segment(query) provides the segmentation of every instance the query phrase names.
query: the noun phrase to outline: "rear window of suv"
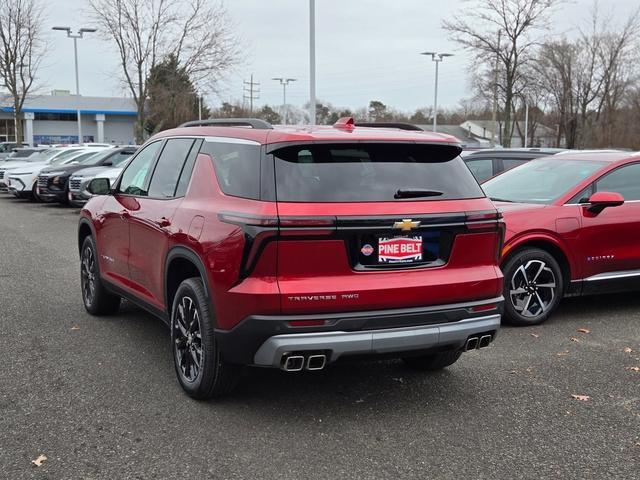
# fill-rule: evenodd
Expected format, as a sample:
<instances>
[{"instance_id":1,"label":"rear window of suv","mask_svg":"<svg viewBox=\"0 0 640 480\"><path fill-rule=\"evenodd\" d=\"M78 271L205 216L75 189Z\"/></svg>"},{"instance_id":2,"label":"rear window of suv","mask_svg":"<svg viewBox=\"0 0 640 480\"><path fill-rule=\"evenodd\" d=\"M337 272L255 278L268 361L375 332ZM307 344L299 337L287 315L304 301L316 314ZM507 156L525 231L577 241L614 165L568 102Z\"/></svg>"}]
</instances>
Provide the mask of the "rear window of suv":
<instances>
[{"instance_id":1,"label":"rear window of suv","mask_svg":"<svg viewBox=\"0 0 640 480\"><path fill-rule=\"evenodd\" d=\"M289 202L353 202L462 199L484 197L482 190L460 157L452 158L452 148L447 146L404 144L321 144L285 147L274 152L277 196L278 201ZM433 194L398 200L395 195L400 191L427 191Z\"/></svg>"}]
</instances>

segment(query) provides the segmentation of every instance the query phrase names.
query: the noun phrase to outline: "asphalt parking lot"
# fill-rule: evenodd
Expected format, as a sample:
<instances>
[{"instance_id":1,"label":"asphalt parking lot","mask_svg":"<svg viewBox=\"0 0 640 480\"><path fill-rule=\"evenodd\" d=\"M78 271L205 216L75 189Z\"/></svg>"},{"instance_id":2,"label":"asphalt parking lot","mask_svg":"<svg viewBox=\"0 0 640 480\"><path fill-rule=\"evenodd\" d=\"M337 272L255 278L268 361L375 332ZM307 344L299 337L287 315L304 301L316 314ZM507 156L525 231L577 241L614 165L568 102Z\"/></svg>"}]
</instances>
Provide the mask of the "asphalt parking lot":
<instances>
[{"instance_id":1,"label":"asphalt parking lot","mask_svg":"<svg viewBox=\"0 0 640 480\"><path fill-rule=\"evenodd\" d=\"M570 299L547 324L534 328L504 328L492 347L465 355L447 371L431 374L415 373L394 361L337 364L320 373L292 374L267 370L248 370L237 394L222 401L201 403L186 397L175 379L166 326L128 303L116 317L97 319L85 314L80 297L76 234L77 210L0 197L0 477L10 479L33 478L53 479L278 478L507 478L637 478L640 467L640 368L640 294ZM31 462L42 454L48 458L39 468Z\"/></svg>"}]
</instances>

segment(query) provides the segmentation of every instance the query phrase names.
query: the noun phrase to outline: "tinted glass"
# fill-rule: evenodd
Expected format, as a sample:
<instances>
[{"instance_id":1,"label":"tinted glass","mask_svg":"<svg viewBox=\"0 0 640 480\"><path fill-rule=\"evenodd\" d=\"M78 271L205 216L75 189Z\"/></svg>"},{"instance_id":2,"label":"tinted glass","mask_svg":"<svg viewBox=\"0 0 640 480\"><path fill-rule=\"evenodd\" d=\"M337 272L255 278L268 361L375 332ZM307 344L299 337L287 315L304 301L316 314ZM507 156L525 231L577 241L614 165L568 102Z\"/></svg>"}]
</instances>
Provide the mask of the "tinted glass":
<instances>
[{"instance_id":1,"label":"tinted glass","mask_svg":"<svg viewBox=\"0 0 640 480\"><path fill-rule=\"evenodd\" d=\"M135 152L134 150L123 150L112 155L109 159L112 163L112 166L123 166L124 162L130 159Z\"/></svg>"},{"instance_id":2,"label":"tinted glass","mask_svg":"<svg viewBox=\"0 0 640 480\"><path fill-rule=\"evenodd\" d=\"M504 159L502 160L504 169L506 171L524 164L528 162L530 160L514 159Z\"/></svg>"},{"instance_id":3,"label":"tinted glass","mask_svg":"<svg viewBox=\"0 0 640 480\"><path fill-rule=\"evenodd\" d=\"M596 191L613 192L621 194L626 201L640 200L640 164L634 164L622 167L608 174L596 182Z\"/></svg>"},{"instance_id":4,"label":"tinted glass","mask_svg":"<svg viewBox=\"0 0 640 480\"><path fill-rule=\"evenodd\" d=\"M149 187L149 196L161 198L169 198L174 196L176 188L184 163L194 141L193 139L168 139L156 165Z\"/></svg>"},{"instance_id":5,"label":"tinted glass","mask_svg":"<svg viewBox=\"0 0 640 480\"><path fill-rule=\"evenodd\" d=\"M206 142L206 152L212 156L218 182L220 187L225 194L246 198L258 199L260 191L260 145L234 143Z\"/></svg>"},{"instance_id":6,"label":"tinted glass","mask_svg":"<svg viewBox=\"0 0 640 480\"><path fill-rule=\"evenodd\" d=\"M584 180L607 164L605 162L574 160L562 160L558 158L548 158L528 162L524 165L506 172L484 183L483 188L488 197L493 199L521 203L538 203L542 204L551 203L577 184Z\"/></svg>"},{"instance_id":7,"label":"tinted glass","mask_svg":"<svg viewBox=\"0 0 640 480\"><path fill-rule=\"evenodd\" d=\"M278 201L303 202L359 202L382 201L410 201L393 198L399 190L432 192L433 196L427 195L412 199L417 201L484 197L483 193L473 176L459 156L451 160L452 151L450 147L408 144L360 144L350 145L341 144L286 147L275 152L276 185Z\"/></svg>"},{"instance_id":8,"label":"tinted glass","mask_svg":"<svg viewBox=\"0 0 640 480\"><path fill-rule=\"evenodd\" d=\"M127 167L122 176L118 191L125 194L143 196L147 196L146 185L146 180L154 159L162 143L161 141L156 141L143 148Z\"/></svg>"},{"instance_id":9,"label":"tinted glass","mask_svg":"<svg viewBox=\"0 0 640 480\"><path fill-rule=\"evenodd\" d=\"M33 155L39 151L36 150L25 149L23 150L18 150L12 153L11 156L13 158L25 158L30 156Z\"/></svg>"},{"instance_id":10,"label":"tinted glass","mask_svg":"<svg viewBox=\"0 0 640 480\"><path fill-rule=\"evenodd\" d=\"M65 163L69 160L76 156L80 153L85 151L86 150L74 148L76 149L71 149L60 154L55 157L51 162L53 164L61 164Z\"/></svg>"},{"instance_id":11,"label":"tinted glass","mask_svg":"<svg viewBox=\"0 0 640 480\"><path fill-rule=\"evenodd\" d=\"M201 141L196 141L192 147L190 152L184 165L182 171L180 175L180 179L177 186L175 196L178 197L184 196L187 190L198 153L199 153L199 146L201 145Z\"/></svg>"},{"instance_id":12,"label":"tinted glass","mask_svg":"<svg viewBox=\"0 0 640 480\"><path fill-rule=\"evenodd\" d=\"M466 163L469 168L478 182L482 182L493 176L493 159L479 159L477 160L466 160Z\"/></svg>"},{"instance_id":13,"label":"tinted glass","mask_svg":"<svg viewBox=\"0 0 640 480\"><path fill-rule=\"evenodd\" d=\"M92 165L96 165L99 161L102 154L97 152L88 152L84 154L77 157L73 160L73 163L76 163L89 166Z\"/></svg>"}]
</instances>

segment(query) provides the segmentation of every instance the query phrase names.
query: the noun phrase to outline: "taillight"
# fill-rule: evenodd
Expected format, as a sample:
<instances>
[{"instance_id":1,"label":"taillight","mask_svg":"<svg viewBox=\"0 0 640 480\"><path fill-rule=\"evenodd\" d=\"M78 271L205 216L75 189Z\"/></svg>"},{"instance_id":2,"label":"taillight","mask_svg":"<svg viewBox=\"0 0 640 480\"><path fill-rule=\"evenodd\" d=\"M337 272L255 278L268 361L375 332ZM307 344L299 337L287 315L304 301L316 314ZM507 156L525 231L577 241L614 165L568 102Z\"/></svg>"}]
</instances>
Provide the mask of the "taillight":
<instances>
[{"instance_id":1,"label":"taillight","mask_svg":"<svg viewBox=\"0 0 640 480\"><path fill-rule=\"evenodd\" d=\"M234 212L222 212L219 214L219 218L222 222L243 226L278 227L278 218L274 216L253 215Z\"/></svg>"},{"instance_id":2,"label":"taillight","mask_svg":"<svg viewBox=\"0 0 640 480\"><path fill-rule=\"evenodd\" d=\"M501 228L502 220L502 213L495 211L483 211L479 212L466 213L465 224L467 229L475 232L482 231L497 231Z\"/></svg>"},{"instance_id":3,"label":"taillight","mask_svg":"<svg viewBox=\"0 0 640 480\"><path fill-rule=\"evenodd\" d=\"M280 235L288 237L327 236L335 234L337 226L336 217L329 216L297 217L280 217L269 215L257 215L238 212L222 212L218 215L221 222L236 225L242 229L246 241L241 268L241 277L247 277L254 268L263 249L268 242L275 239Z\"/></svg>"},{"instance_id":4,"label":"taillight","mask_svg":"<svg viewBox=\"0 0 640 480\"><path fill-rule=\"evenodd\" d=\"M302 236L306 235L321 236L330 235L335 233L337 226L336 217L280 217L279 226L280 234L284 236Z\"/></svg>"},{"instance_id":5,"label":"taillight","mask_svg":"<svg viewBox=\"0 0 640 480\"><path fill-rule=\"evenodd\" d=\"M498 211L482 211L480 212L471 212L466 214L465 225L468 231L472 233L495 232L498 234L498 240L496 243L495 256L496 262L500 261L502 248L504 241L506 228L503 219L502 213Z\"/></svg>"}]
</instances>

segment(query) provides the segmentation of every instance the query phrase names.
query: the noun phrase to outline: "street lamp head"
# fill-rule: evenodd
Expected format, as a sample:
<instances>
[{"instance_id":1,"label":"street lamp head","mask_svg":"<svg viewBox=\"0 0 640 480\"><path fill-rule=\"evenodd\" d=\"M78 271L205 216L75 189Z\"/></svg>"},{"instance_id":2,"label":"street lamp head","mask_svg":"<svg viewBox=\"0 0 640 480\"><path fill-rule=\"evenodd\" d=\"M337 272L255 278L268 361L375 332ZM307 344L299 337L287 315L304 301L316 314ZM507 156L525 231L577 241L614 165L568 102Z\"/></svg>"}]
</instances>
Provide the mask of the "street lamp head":
<instances>
[{"instance_id":1,"label":"street lamp head","mask_svg":"<svg viewBox=\"0 0 640 480\"><path fill-rule=\"evenodd\" d=\"M436 52L431 52L427 51L429 52L422 52L421 55L426 55L435 56L436 54Z\"/></svg>"},{"instance_id":2,"label":"street lamp head","mask_svg":"<svg viewBox=\"0 0 640 480\"><path fill-rule=\"evenodd\" d=\"M288 78L284 81L289 82L297 81L297 79L295 78Z\"/></svg>"},{"instance_id":3,"label":"street lamp head","mask_svg":"<svg viewBox=\"0 0 640 480\"><path fill-rule=\"evenodd\" d=\"M97 29L95 28L81 28L79 31L79 32L84 33L92 33L97 31Z\"/></svg>"},{"instance_id":4,"label":"street lamp head","mask_svg":"<svg viewBox=\"0 0 640 480\"><path fill-rule=\"evenodd\" d=\"M454 54L446 53L441 53L443 54L439 54L439 57L443 58L447 57L451 57L455 55Z\"/></svg>"},{"instance_id":5,"label":"street lamp head","mask_svg":"<svg viewBox=\"0 0 640 480\"><path fill-rule=\"evenodd\" d=\"M284 79L280 77L273 77L272 80L277 81L283 81Z\"/></svg>"},{"instance_id":6,"label":"street lamp head","mask_svg":"<svg viewBox=\"0 0 640 480\"><path fill-rule=\"evenodd\" d=\"M70 27L65 27L55 26L57 27L52 27L52 30L62 31L66 31L68 33L72 32Z\"/></svg>"}]
</instances>

